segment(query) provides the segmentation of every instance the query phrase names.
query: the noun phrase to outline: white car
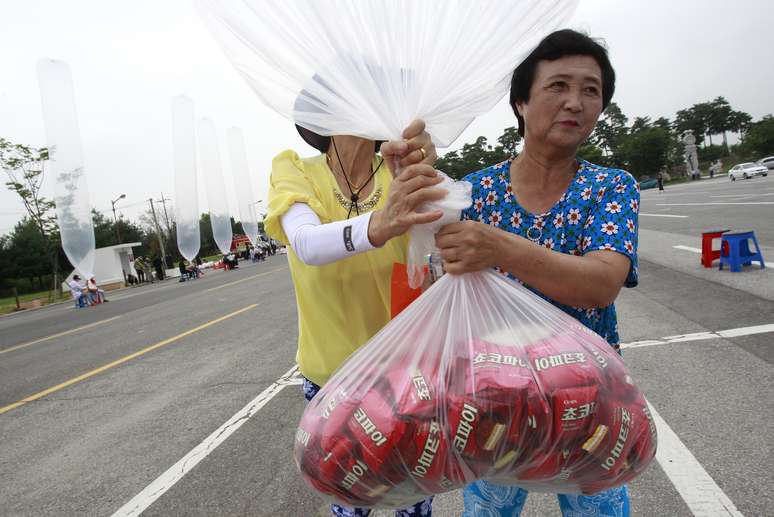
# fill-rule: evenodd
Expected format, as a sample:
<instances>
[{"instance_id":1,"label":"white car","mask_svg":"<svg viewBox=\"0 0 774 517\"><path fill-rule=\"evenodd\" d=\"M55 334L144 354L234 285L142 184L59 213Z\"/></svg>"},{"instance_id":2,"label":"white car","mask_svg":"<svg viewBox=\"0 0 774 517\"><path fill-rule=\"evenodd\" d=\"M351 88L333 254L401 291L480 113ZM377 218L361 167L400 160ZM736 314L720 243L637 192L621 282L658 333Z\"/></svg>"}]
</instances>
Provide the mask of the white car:
<instances>
[{"instance_id":1,"label":"white car","mask_svg":"<svg viewBox=\"0 0 774 517\"><path fill-rule=\"evenodd\" d=\"M767 157L760 159L757 163L760 165L767 167L768 170L774 169L774 156L769 156L771 157Z\"/></svg>"},{"instance_id":2,"label":"white car","mask_svg":"<svg viewBox=\"0 0 774 517\"><path fill-rule=\"evenodd\" d=\"M744 179L748 179L758 175L767 176L768 172L767 167L751 162L736 165L728 171L729 178L733 181L740 177Z\"/></svg>"}]
</instances>

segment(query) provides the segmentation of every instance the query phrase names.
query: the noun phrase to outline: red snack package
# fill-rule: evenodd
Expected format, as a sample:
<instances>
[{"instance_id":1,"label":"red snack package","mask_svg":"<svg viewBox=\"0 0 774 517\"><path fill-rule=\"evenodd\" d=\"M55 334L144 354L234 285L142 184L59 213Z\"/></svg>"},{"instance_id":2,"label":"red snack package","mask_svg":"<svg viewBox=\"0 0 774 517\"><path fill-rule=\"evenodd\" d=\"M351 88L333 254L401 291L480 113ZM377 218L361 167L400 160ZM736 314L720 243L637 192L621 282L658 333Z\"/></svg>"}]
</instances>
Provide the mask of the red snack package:
<instances>
[{"instance_id":1,"label":"red snack package","mask_svg":"<svg viewBox=\"0 0 774 517\"><path fill-rule=\"evenodd\" d=\"M400 457L400 445L407 433L413 431L413 424L397 418L392 404L381 390L374 387L356 405L347 423L349 432L361 450L361 458L368 466L374 477L395 485L404 480L407 476Z\"/></svg>"},{"instance_id":2,"label":"red snack package","mask_svg":"<svg viewBox=\"0 0 774 517\"><path fill-rule=\"evenodd\" d=\"M435 417L438 410L439 400L436 392L437 380L437 366L432 368L421 365L415 366L407 365L403 368L397 368L391 371L385 376L389 394L397 415L402 418L408 418L429 419Z\"/></svg>"},{"instance_id":3,"label":"red snack package","mask_svg":"<svg viewBox=\"0 0 774 517\"><path fill-rule=\"evenodd\" d=\"M551 394L555 389L566 388L576 388L581 386L598 385L603 377L595 358L582 343L573 340L571 336L557 335L525 348L538 383L542 391L547 394Z\"/></svg>"},{"instance_id":4,"label":"red snack package","mask_svg":"<svg viewBox=\"0 0 774 517\"><path fill-rule=\"evenodd\" d=\"M400 446L401 456L413 481L427 493L441 493L462 487L462 483L457 484L447 477L447 462L449 461L450 445L438 421L434 420L424 421L415 428L413 433L406 435L404 442ZM453 479L459 480L459 476L452 476Z\"/></svg>"}]
</instances>

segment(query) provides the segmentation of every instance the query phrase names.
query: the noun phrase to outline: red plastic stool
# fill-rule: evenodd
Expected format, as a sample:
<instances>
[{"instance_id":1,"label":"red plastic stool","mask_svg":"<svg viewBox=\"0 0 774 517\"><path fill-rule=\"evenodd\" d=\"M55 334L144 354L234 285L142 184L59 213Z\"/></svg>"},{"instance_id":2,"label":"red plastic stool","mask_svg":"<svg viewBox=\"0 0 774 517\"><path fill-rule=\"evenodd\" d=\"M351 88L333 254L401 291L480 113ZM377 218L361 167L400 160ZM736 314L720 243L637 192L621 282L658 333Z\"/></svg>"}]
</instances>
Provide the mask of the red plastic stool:
<instances>
[{"instance_id":1,"label":"red plastic stool","mask_svg":"<svg viewBox=\"0 0 774 517\"><path fill-rule=\"evenodd\" d=\"M716 229L706 230L702 232L702 240L701 263L705 268L711 268L713 261L720 258L721 254L721 249L717 250L713 249L713 239L720 239L724 233L731 230L727 229ZM724 250L727 255L727 244L724 244Z\"/></svg>"}]
</instances>

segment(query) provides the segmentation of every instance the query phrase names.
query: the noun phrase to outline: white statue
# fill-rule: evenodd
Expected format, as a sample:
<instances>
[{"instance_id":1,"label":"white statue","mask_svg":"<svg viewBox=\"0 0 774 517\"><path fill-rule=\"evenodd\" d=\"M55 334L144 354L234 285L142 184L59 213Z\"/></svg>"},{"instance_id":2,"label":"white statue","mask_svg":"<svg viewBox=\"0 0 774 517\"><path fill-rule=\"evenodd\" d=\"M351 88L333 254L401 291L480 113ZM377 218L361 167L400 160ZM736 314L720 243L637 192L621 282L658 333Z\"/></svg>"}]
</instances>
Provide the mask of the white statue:
<instances>
[{"instance_id":1,"label":"white statue","mask_svg":"<svg viewBox=\"0 0 774 517\"><path fill-rule=\"evenodd\" d=\"M684 146L684 157L686 165L686 174L692 178L690 179L698 179L700 175L699 165L697 152L696 139L691 130L685 130L681 136L681 141Z\"/></svg>"}]
</instances>

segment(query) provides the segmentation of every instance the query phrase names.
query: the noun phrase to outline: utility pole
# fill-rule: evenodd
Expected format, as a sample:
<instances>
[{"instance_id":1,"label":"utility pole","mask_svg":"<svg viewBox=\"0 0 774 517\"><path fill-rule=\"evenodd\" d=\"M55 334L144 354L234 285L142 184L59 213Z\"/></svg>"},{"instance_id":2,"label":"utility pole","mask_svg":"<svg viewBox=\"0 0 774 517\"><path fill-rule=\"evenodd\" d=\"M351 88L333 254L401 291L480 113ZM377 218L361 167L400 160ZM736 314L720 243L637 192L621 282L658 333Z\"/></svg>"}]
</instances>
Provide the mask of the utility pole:
<instances>
[{"instance_id":1,"label":"utility pole","mask_svg":"<svg viewBox=\"0 0 774 517\"><path fill-rule=\"evenodd\" d=\"M166 226L169 235L171 236L171 228L167 211L166 206L166 201L171 201L171 199L169 198L165 198L163 192L161 194L161 199L156 202L158 202L162 203L165 218Z\"/></svg>"},{"instance_id":2,"label":"utility pole","mask_svg":"<svg viewBox=\"0 0 774 517\"><path fill-rule=\"evenodd\" d=\"M114 215L114 227L115 225L118 241L120 245L122 241L121 238L119 225L117 223L117 219L116 215L115 204L120 200L126 198L125 194L121 194L117 199L113 200L111 200L113 215Z\"/></svg>"},{"instance_id":3,"label":"utility pole","mask_svg":"<svg viewBox=\"0 0 774 517\"><path fill-rule=\"evenodd\" d=\"M163 263L165 261L166 253L160 227L157 218L152 198L149 198L148 200L150 204L153 219L158 239L160 248L161 257Z\"/></svg>"}]
</instances>

